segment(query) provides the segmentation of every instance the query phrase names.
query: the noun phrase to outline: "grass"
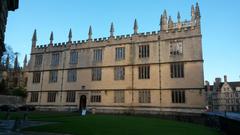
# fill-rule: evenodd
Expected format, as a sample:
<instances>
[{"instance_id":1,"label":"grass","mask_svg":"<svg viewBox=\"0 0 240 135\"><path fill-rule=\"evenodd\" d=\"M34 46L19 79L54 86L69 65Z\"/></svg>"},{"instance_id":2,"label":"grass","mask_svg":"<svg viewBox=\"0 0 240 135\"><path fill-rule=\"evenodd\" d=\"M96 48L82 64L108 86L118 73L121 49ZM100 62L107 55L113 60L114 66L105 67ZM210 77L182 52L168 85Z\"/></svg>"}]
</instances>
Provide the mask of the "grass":
<instances>
[{"instance_id":1,"label":"grass","mask_svg":"<svg viewBox=\"0 0 240 135\"><path fill-rule=\"evenodd\" d=\"M80 116L76 113L39 113L35 112L29 114L29 119L32 120L54 122L58 122L55 124L45 125L36 127L32 127L25 129L25 131L48 132L63 133L67 133L77 135L219 135L220 133L215 129L209 128L201 125L188 123L169 120L165 120L158 118L152 118L136 116L111 115L88 115L84 117ZM17 113L11 113L11 119L15 119L17 117L23 117L23 114ZM3 119L5 114L0 113L0 119Z\"/></svg>"}]
</instances>

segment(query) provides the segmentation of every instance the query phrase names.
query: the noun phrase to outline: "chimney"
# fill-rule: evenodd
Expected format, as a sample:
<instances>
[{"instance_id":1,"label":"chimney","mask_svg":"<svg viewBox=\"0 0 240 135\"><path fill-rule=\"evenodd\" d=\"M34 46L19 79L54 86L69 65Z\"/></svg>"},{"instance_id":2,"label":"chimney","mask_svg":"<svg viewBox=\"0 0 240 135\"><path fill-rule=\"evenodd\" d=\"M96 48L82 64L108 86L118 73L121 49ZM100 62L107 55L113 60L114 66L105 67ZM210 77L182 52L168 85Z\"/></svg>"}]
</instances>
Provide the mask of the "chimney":
<instances>
[{"instance_id":1,"label":"chimney","mask_svg":"<svg viewBox=\"0 0 240 135\"><path fill-rule=\"evenodd\" d=\"M221 78L215 78L215 81L214 86L216 91L220 91Z\"/></svg>"},{"instance_id":2,"label":"chimney","mask_svg":"<svg viewBox=\"0 0 240 135\"><path fill-rule=\"evenodd\" d=\"M224 75L224 82L227 82L227 77L228 76Z\"/></svg>"},{"instance_id":3,"label":"chimney","mask_svg":"<svg viewBox=\"0 0 240 135\"><path fill-rule=\"evenodd\" d=\"M215 82L218 84L221 83L221 78L215 78Z\"/></svg>"},{"instance_id":4,"label":"chimney","mask_svg":"<svg viewBox=\"0 0 240 135\"><path fill-rule=\"evenodd\" d=\"M209 81L205 81L206 89L206 91L211 91Z\"/></svg>"}]
</instances>

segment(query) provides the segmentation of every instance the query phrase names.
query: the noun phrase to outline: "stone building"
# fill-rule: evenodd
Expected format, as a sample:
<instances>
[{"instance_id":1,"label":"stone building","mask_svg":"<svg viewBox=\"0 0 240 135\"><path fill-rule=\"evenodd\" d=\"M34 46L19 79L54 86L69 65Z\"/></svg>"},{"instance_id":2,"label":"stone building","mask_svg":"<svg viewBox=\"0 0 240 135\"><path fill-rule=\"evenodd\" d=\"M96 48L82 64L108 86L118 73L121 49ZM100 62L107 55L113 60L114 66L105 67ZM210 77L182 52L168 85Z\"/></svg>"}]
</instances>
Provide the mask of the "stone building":
<instances>
[{"instance_id":1,"label":"stone building","mask_svg":"<svg viewBox=\"0 0 240 135\"><path fill-rule=\"evenodd\" d=\"M222 111L233 112L240 112L240 82L228 82L227 80L227 76L224 76L224 82L221 81L221 78L216 78L214 83L213 85L209 85L209 83L207 83L206 87L208 98L208 105L210 106L210 110L215 112L217 111L224 112Z\"/></svg>"},{"instance_id":2,"label":"stone building","mask_svg":"<svg viewBox=\"0 0 240 135\"><path fill-rule=\"evenodd\" d=\"M18 8L18 6L19 0L0 0L0 57L2 56L4 51L5 51L4 39L5 35L4 37L5 34L3 33L5 33L7 21L8 11L13 11Z\"/></svg>"},{"instance_id":3,"label":"stone building","mask_svg":"<svg viewBox=\"0 0 240 135\"><path fill-rule=\"evenodd\" d=\"M196 6L192 6L191 11L191 21L181 21L180 12L177 16L178 20L174 22L165 10L161 16L160 23L160 31L156 31L143 33L139 33L137 20L134 21L133 34L117 36L114 35L114 26L112 22L109 37L94 39L92 37L92 27L90 26L87 40L76 41L72 41L72 32L70 28L67 42L57 43L53 42L54 36L52 31L50 36L50 40L49 44L36 46L37 37L37 33L35 29L32 40L31 58L28 67L28 80L27 89L28 93L27 104L36 105L39 110L56 110L60 111L67 110L76 110L86 108L91 111L111 113L147 113L158 114L164 112L177 112L200 113L205 105L205 101L203 72L202 39L200 23L200 11L197 3Z\"/></svg>"},{"instance_id":4,"label":"stone building","mask_svg":"<svg viewBox=\"0 0 240 135\"><path fill-rule=\"evenodd\" d=\"M6 59L6 60L5 64L1 63L0 66L0 82L3 83L4 81L6 89L10 89L18 87L23 87L24 89L27 85L27 78L28 78L26 70L27 70L27 57L26 55L23 64L25 66L21 67L19 66L18 57L16 54L14 61L14 65L12 67L9 60L9 54ZM5 93L1 93L0 91L0 94L4 94Z\"/></svg>"}]
</instances>

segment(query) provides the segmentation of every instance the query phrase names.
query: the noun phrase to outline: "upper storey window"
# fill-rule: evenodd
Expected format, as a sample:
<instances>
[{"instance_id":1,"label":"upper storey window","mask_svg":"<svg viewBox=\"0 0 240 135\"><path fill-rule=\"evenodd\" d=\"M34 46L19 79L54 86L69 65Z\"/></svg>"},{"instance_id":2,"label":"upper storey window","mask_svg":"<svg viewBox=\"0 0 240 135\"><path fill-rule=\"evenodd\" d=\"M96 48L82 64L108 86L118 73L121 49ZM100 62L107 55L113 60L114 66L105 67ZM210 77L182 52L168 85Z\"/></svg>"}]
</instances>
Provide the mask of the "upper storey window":
<instances>
[{"instance_id":1,"label":"upper storey window","mask_svg":"<svg viewBox=\"0 0 240 135\"><path fill-rule=\"evenodd\" d=\"M125 68L120 66L119 67L115 67L114 70L114 80L124 80L125 74Z\"/></svg>"},{"instance_id":2,"label":"upper storey window","mask_svg":"<svg viewBox=\"0 0 240 135\"><path fill-rule=\"evenodd\" d=\"M68 70L68 82L75 82L77 79L77 70Z\"/></svg>"},{"instance_id":3,"label":"upper storey window","mask_svg":"<svg viewBox=\"0 0 240 135\"><path fill-rule=\"evenodd\" d=\"M70 54L70 64L77 64L78 62L78 52L76 51L71 51Z\"/></svg>"},{"instance_id":4,"label":"upper storey window","mask_svg":"<svg viewBox=\"0 0 240 135\"><path fill-rule=\"evenodd\" d=\"M115 55L115 59L118 60L124 60L125 58L125 47L117 47L116 50Z\"/></svg>"},{"instance_id":5,"label":"upper storey window","mask_svg":"<svg viewBox=\"0 0 240 135\"><path fill-rule=\"evenodd\" d=\"M94 49L93 52L93 61L96 62L102 62L102 49Z\"/></svg>"},{"instance_id":6,"label":"upper storey window","mask_svg":"<svg viewBox=\"0 0 240 135\"><path fill-rule=\"evenodd\" d=\"M92 71L92 81L101 81L102 71L102 69L100 68L93 68Z\"/></svg>"},{"instance_id":7,"label":"upper storey window","mask_svg":"<svg viewBox=\"0 0 240 135\"><path fill-rule=\"evenodd\" d=\"M145 58L149 57L149 45L140 45L139 48L139 58Z\"/></svg>"},{"instance_id":8,"label":"upper storey window","mask_svg":"<svg viewBox=\"0 0 240 135\"><path fill-rule=\"evenodd\" d=\"M176 63L172 63L170 64L171 78L184 78L184 63L182 62L178 62Z\"/></svg>"},{"instance_id":9,"label":"upper storey window","mask_svg":"<svg viewBox=\"0 0 240 135\"><path fill-rule=\"evenodd\" d=\"M56 66L59 65L59 53L53 53L52 55L51 64L52 66Z\"/></svg>"},{"instance_id":10,"label":"upper storey window","mask_svg":"<svg viewBox=\"0 0 240 135\"><path fill-rule=\"evenodd\" d=\"M183 54L183 42L181 41L171 41L170 44L170 56L178 56Z\"/></svg>"},{"instance_id":11,"label":"upper storey window","mask_svg":"<svg viewBox=\"0 0 240 135\"><path fill-rule=\"evenodd\" d=\"M33 72L33 83L40 83L41 73L42 72Z\"/></svg>"},{"instance_id":12,"label":"upper storey window","mask_svg":"<svg viewBox=\"0 0 240 135\"><path fill-rule=\"evenodd\" d=\"M58 71L56 70L54 71L50 71L49 74L49 81L50 83L54 83L57 82L58 76Z\"/></svg>"},{"instance_id":13,"label":"upper storey window","mask_svg":"<svg viewBox=\"0 0 240 135\"><path fill-rule=\"evenodd\" d=\"M42 63L43 55L41 54L37 54L39 55L35 55L35 66L40 66Z\"/></svg>"},{"instance_id":14,"label":"upper storey window","mask_svg":"<svg viewBox=\"0 0 240 135\"><path fill-rule=\"evenodd\" d=\"M150 66L148 65L142 65L144 66L139 66L138 69L138 75L139 77L137 78L142 79L150 79Z\"/></svg>"}]
</instances>

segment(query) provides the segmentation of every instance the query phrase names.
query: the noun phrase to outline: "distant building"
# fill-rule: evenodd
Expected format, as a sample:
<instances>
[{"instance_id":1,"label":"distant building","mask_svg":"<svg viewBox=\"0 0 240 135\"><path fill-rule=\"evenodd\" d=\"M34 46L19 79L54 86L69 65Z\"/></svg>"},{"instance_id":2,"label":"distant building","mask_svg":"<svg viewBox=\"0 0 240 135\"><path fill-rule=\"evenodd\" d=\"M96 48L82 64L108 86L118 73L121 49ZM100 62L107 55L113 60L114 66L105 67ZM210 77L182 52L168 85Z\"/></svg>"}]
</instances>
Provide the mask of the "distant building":
<instances>
[{"instance_id":1,"label":"distant building","mask_svg":"<svg viewBox=\"0 0 240 135\"><path fill-rule=\"evenodd\" d=\"M196 6L192 6L190 21L182 21L179 12L177 22L173 22L171 16L167 16L166 10L162 15L160 21L160 31L156 31L143 33L138 33L138 27L137 20L134 21L133 34L117 36L114 35L114 27L112 22L110 29L110 36L96 39L92 39L92 27L89 28L88 39L79 41L72 41L72 30L69 31L68 40L66 43L53 43L53 31L50 36L50 44L36 46L37 36L35 29L32 40L31 58L28 67L28 80L27 89L28 93L27 104L36 105L38 109L45 110L81 110L86 108L97 112L116 113L122 113L126 112L137 113L151 113L158 114L162 112L177 113L175 112L194 113L201 113L205 105L205 98L203 72L202 39L200 21L200 11L197 3Z\"/></svg>"},{"instance_id":2,"label":"distant building","mask_svg":"<svg viewBox=\"0 0 240 135\"><path fill-rule=\"evenodd\" d=\"M18 8L19 0L0 0L0 58L5 50L4 40L5 36L4 32L5 33L7 21L8 11L13 11Z\"/></svg>"},{"instance_id":3,"label":"distant building","mask_svg":"<svg viewBox=\"0 0 240 135\"><path fill-rule=\"evenodd\" d=\"M26 87L27 83L27 71L26 73L27 65L27 60L26 55L24 61L24 66L23 68L19 66L18 62L18 58L16 55L14 62L14 66L12 67L10 66L9 61L9 57L8 55L5 64L1 64L0 67L1 71L0 72L0 82L4 82L7 89L9 89L19 87ZM1 92L0 94L2 94Z\"/></svg>"},{"instance_id":4,"label":"distant building","mask_svg":"<svg viewBox=\"0 0 240 135\"><path fill-rule=\"evenodd\" d=\"M227 80L227 76L224 76L224 82L221 82L221 78L216 78L214 83L213 85L209 85L209 83L207 83L205 88L206 88L208 100L208 104L210 107L212 111L221 111L236 112L240 112L240 81L236 82L228 82Z\"/></svg>"}]
</instances>

